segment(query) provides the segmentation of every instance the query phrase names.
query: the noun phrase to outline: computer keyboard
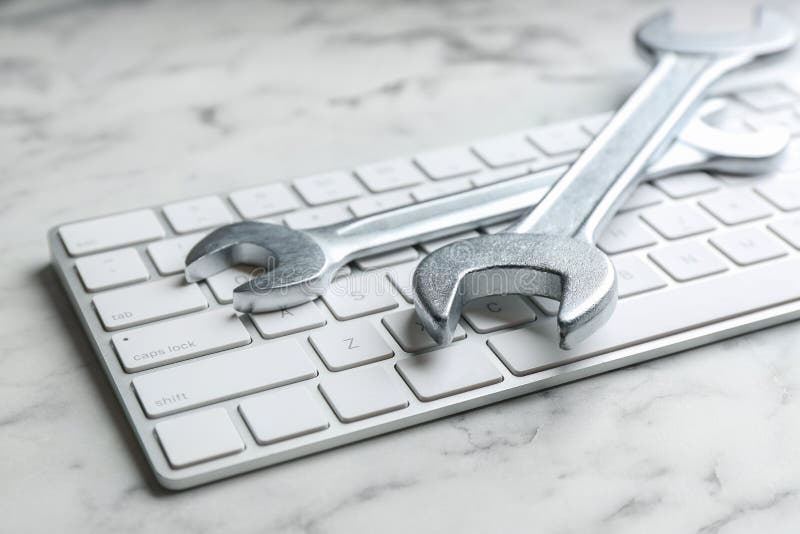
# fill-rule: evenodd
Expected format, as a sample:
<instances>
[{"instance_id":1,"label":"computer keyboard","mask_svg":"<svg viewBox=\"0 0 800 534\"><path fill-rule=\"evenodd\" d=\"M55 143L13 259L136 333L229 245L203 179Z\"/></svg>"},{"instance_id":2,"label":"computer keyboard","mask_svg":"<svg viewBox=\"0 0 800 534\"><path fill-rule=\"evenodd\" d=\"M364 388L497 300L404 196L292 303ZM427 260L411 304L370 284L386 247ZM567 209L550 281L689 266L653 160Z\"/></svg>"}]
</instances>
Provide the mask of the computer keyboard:
<instances>
[{"instance_id":1,"label":"computer keyboard","mask_svg":"<svg viewBox=\"0 0 800 534\"><path fill-rule=\"evenodd\" d=\"M559 350L553 323L557 302L514 295L485 298L467 305L452 346L437 347L416 318L410 298L410 277L423 254L476 232L463 233L361 260L342 270L329 291L318 301L278 312L238 315L231 306L233 288L249 279L252 267L233 268L194 285L183 282L184 257L195 242L214 227L242 219L269 220L302 229L332 223L561 166L574 160L610 116L604 114L371 164L199 198L61 225L49 233L53 262L159 482L170 489L185 488L259 468L800 317L800 84L774 83L729 94L724 123L734 129L781 123L794 135L782 172L762 177L713 176L696 172L661 179L639 188L597 242L617 268L620 300L610 323L572 351ZM500 223L480 230L493 233L503 228Z\"/></svg>"}]
</instances>

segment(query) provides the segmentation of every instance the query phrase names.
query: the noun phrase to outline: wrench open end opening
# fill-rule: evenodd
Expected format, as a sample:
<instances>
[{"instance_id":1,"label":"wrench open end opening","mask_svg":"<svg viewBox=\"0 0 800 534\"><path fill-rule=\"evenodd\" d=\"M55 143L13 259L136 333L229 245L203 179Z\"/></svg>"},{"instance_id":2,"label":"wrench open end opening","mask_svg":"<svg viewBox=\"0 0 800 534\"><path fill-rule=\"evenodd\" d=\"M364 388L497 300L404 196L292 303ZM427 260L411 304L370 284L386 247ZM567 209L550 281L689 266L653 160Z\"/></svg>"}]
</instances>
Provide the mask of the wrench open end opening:
<instances>
[{"instance_id":1,"label":"wrench open end opening","mask_svg":"<svg viewBox=\"0 0 800 534\"><path fill-rule=\"evenodd\" d=\"M753 24L750 29L735 32L721 33L688 33L675 31L672 24L673 18L670 10L662 11L641 24L636 33L636 43L641 49L650 54L657 54L665 51L688 54L715 54L719 55L748 53L751 57L756 57L784 52L794 44L797 38L796 30L791 20L772 8L758 5L754 11Z\"/></svg>"},{"instance_id":2,"label":"wrench open end opening","mask_svg":"<svg viewBox=\"0 0 800 534\"><path fill-rule=\"evenodd\" d=\"M272 269L278 262L282 239L285 235L287 229L281 226L253 221L245 221L224 226L213 231L204 237L193 246L186 257L184 275L187 282L192 283L203 280L237 264L243 264Z\"/></svg>"},{"instance_id":3,"label":"wrench open end opening","mask_svg":"<svg viewBox=\"0 0 800 534\"><path fill-rule=\"evenodd\" d=\"M501 233L465 240L433 252L420 263L413 277L413 292L417 313L426 330L438 344L450 343L464 306L471 300L488 295L517 294L553 298L561 301L557 317L561 349L569 349L590 335L606 321L615 307L617 291L615 271L609 259L593 245L574 238L554 235Z\"/></svg>"},{"instance_id":4,"label":"wrench open end opening","mask_svg":"<svg viewBox=\"0 0 800 534\"><path fill-rule=\"evenodd\" d=\"M233 266L242 264L255 266L264 270L249 281L235 288L233 294L234 308L242 312L269 311L304 303L319 296L335 269L315 239L307 233L280 225L253 221L244 221L219 228L201 239L189 252L186 259L185 277L188 282L198 282Z\"/></svg>"},{"instance_id":5,"label":"wrench open end opening","mask_svg":"<svg viewBox=\"0 0 800 534\"><path fill-rule=\"evenodd\" d=\"M314 300L322 294L330 282L329 269L320 268L314 265L285 263L255 276L250 280L233 289L233 306L237 311L245 313L254 313L274 311L299 305Z\"/></svg>"}]
</instances>

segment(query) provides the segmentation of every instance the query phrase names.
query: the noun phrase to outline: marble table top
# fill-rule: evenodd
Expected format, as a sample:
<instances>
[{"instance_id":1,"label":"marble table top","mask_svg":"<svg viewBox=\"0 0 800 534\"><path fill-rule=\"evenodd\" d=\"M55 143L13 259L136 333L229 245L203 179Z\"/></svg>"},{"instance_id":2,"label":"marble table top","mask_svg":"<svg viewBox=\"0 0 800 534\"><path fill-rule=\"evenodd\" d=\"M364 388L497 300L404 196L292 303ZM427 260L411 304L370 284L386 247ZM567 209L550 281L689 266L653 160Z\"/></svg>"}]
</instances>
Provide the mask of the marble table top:
<instances>
[{"instance_id":1,"label":"marble table top","mask_svg":"<svg viewBox=\"0 0 800 534\"><path fill-rule=\"evenodd\" d=\"M49 263L45 230L61 222L344 166L614 108L647 70L634 52L629 37L636 23L662 3L649 1L462 1L420 2L349 0L340 2L166 1L8 1L0 2L0 444L0 530L7 532L249 532L312 533L394 532L681 533L719 534L797 532L800 524L800 333L797 323L780 326L181 493L169 493L157 487ZM720 20L745 11L745 2L721 1L703 4L702 11ZM700 2L677 2L684 20L694 21ZM800 21L800 2L784 0L773 2Z\"/></svg>"}]
</instances>

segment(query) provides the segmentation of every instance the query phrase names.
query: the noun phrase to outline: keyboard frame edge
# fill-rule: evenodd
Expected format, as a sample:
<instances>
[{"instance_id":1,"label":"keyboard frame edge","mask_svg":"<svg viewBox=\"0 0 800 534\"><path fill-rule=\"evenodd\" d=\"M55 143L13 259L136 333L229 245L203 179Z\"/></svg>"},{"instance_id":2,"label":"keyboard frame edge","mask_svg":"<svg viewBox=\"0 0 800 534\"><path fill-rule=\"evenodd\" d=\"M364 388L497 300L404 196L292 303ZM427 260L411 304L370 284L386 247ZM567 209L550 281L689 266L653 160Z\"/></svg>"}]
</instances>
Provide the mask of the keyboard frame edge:
<instances>
[{"instance_id":1,"label":"keyboard frame edge","mask_svg":"<svg viewBox=\"0 0 800 534\"><path fill-rule=\"evenodd\" d=\"M370 418L366 422L389 419L373 425L353 423L345 427L351 430L330 432L330 438L292 447L242 461L240 456L235 455L176 470L170 467L151 427L157 422L146 417L129 383L134 375L122 370L117 356L110 344L103 348L98 341L110 334L102 328L91 303L93 294L86 292L73 265L74 259L67 251L57 231L62 225L144 209L152 209L166 231L164 239L175 237L160 210L166 202L158 205L95 215L62 223L49 229L47 235L52 265L74 309L129 424L158 483L167 490L183 490L288 461L470 410L687 350L800 319L800 300L794 301L585 359L522 377L514 377L498 358L496 362L504 377L519 383L506 389L507 381L429 403L414 402L425 405L444 404L455 397L458 403L450 404L421 413L414 413L397 420L391 419L392 414ZM712 96L783 81L796 75L749 73L746 79L724 80L711 91ZM248 450L259 448L242 419L235 412L235 406L249 395L212 404L227 409ZM496 334L477 334L467 327L468 336L484 339ZM597 114L551 123L562 124L585 120ZM132 245L141 253L151 242ZM229 191L215 193L221 196L228 195ZM344 424L338 423L336 429L343 428ZM305 382L317 382L318 377ZM129 410L128 403L136 407ZM175 201L188 200L190 196Z\"/></svg>"}]
</instances>

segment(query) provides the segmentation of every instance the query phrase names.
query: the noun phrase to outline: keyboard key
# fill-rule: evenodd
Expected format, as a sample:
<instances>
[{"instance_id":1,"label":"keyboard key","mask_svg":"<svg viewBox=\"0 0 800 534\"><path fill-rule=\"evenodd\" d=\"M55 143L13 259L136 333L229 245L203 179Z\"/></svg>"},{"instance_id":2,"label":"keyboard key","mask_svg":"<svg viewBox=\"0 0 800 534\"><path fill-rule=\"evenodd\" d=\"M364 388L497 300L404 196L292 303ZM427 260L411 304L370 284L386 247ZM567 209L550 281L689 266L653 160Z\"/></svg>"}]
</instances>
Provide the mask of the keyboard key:
<instances>
[{"instance_id":1,"label":"keyboard key","mask_svg":"<svg viewBox=\"0 0 800 534\"><path fill-rule=\"evenodd\" d=\"M400 249L359 259L355 261L356 266L363 271L368 271L386 267L415 260L419 255L418 251L412 247L405 247Z\"/></svg>"},{"instance_id":2,"label":"keyboard key","mask_svg":"<svg viewBox=\"0 0 800 534\"><path fill-rule=\"evenodd\" d=\"M207 283L218 302L222 304L228 304L233 302L233 290L237 287L251 280L254 275L264 272L263 268L245 265L236 265L236 266L226 269L206 279Z\"/></svg>"},{"instance_id":3,"label":"keyboard key","mask_svg":"<svg viewBox=\"0 0 800 534\"><path fill-rule=\"evenodd\" d=\"M609 121L612 115L611 113L605 113L586 119L582 121L582 126L584 130L588 133L593 136L597 136Z\"/></svg>"},{"instance_id":4,"label":"keyboard key","mask_svg":"<svg viewBox=\"0 0 800 534\"><path fill-rule=\"evenodd\" d=\"M435 180L445 179L472 173L479 171L484 167L480 161L467 148L446 148L428 152L418 155L415 159L416 162L429 177Z\"/></svg>"},{"instance_id":5,"label":"keyboard key","mask_svg":"<svg viewBox=\"0 0 800 534\"><path fill-rule=\"evenodd\" d=\"M329 225L343 222L352 218L351 214L344 206L338 205L335 205L298 211L289 214L284 217L285 223L291 228L299 230Z\"/></svg>"},{"instance_id":6,"label":"keyboard key","mask_svg":"<svg viewBox=\"0 0 800 534\"><path fill-rule=\"evenodd\" d=\"M415 188L411 190L411 195L416 201L421 202L445 196L472 189L472 183L469 178L457 178L446 182L426 184Z\"/></svg>"},{"instance_id":7,"label":"keyboard key","mask_svg":"<svg viewBox=\"0 0 800 534\"><path fill-rule=\"evenodd\" d=\"M758 130L762 127L755 128L749 124L749 120L746 113L738 109L736 105L733 101L727 100L726 109L722 111L719 115L715 115L712 120L714 127L720 130L732 133L752 133L754 129ZM741 175L737 176L741 179Z\"/></svg>"},{"instance_id":8,"label":"keyboard key","mask_svg":"<svg viewBox=\"0 0 800 534\"><path fill-rule=\"evenodd\" d=\"M127 248L78 258L75 263L76 268L87 291L93 292L147 280L149 278L149 274L137 251L132 248Z\"/></svg>"},{"instance_id":9,"label":"keyboard key","mask_svg":"<svg viewBox=\"0 0 800 534\"><path fill-rule=\"evenodd\" d=\"M344 373L326 376L321 382L319 388L328 403L342 422L349 423L405 408L409 405L404 393L385 370L377 366L370 366Z\"/></svg>"},{"instance_id":10,"label":"keyboard key","mask_svg":"<svg viewBox=\"0 0 800 534\"><path fill-rule=\"evenodd\" d=\"M643 184L638 186L636 190L631 195L623 206L619 209L620 213L650 206L656 205L662 202L664 198L662 194L657 191L653 186L647 184Z\"/></svg>"},{"instance_id":11,"label":"keyboard key","mask_svg":"<svg viewBox=\"0 0 800 534\"><path fill-rule=\"evenodd\" d=\"M197 242L204 237L205 233L198 233L180 237L159 241L147 246L148 253L160 274L167 275L183 272L185 267L185 260L188 253Z\"/></svg>"},{"instance_id":12,"label":"keyboard key","mask_svg":"<svg viewBox=\"0 0 800 534\"><path fill-rule=\"evenodd\" d=\"M793 217L791 218L783 219L773 222L768 225L769 229L776 233L780 237L795 248L800 250L800 217Z\"/></svg>"},{"instance_id":13,"label":"keyboard key","mask_svg":"<svg viewBox=\"0 0 800 534\"><path fill-rule=\"evenodd\" d=\"M683 198L719 189L719 183L715 180L706 174L701 172L693 172L684 174L662 178L653 182L656 187L668 195L673 198Z\"/></svg>"},{"instance_id":14,"label":"keyboard key","mask_svg":"<svg viewBox=\"0 0 800 534\"><path fill-rule=\"evenodd\" d=\"M437 239L424 242L420 244L421 248L427 253L430 253L438 249L450 244L467 239L478 237L480 234L476 231L468 231L457 234Z\"/></svg>"},{"instance_id":15,"label":"keyboard key","mask_svg":"<svg viewBox=\"0 0 800 534\"><path fill-rule=\"evenodd\" d=\"M216 310L146 326L116 334L110 340L125 370L130 373L144 370L249 344L251 337L236 314L227 308Z\"/></svg>"},{"instance_id":16,"label":"keyboard key","mask_svg":"<svg viewBox=\"0 0 800 534\"><path fill-rule=\"evenodd\" d=\"M531 307L527 305L519 295L507 295L486 297L471 301L464 307L463 316L477 333L487 333L524 324L536 320L536 315Z\"/></svg>"},{"instance_id":17,"label":"keyboard key","mask_svg":"<svg viewBox=\"0 0 800 534\"><path fill-rule=\"evenodd\" d=\"M791 91L795 96L800 97L800 77L792 76L782 81L782 85Z\"/></svg>"},{"instance_id":18,"label":"keyboard key","mask_svg":"<svg viewBox=\"0 0 800 534\"><path fill-rule=\"evenodd\" d=\"M708 217L692 206L681 204L650 207L642 213L641 217L662 236L668 239L678 239L714 230L714 224Z\"/></svg>"},{"instance_id":19,"label":"keyboard key","mask_svg":"<svg viewBox=\"0 0 800 534\"><path fill-rule=\"evenodd\" d=\"M772 85L774 86L762 87L738 92L736 96L748 105L760 111L765 111L791 105L795 100L794 95L786 88L780 85Z\"/></svg>"},{"instance_id":20,"label":"keyboard key","mask_svg":"<svg viewBox=\"0 0 800 534\"><path fill-rule=\"evenodd\" d=\"M587 147L593 138L588 134L577 124L568 124L566 125L546 126L530 131L528 134L529 139L546 154L554 156L572 152L581 151Z\"/></svg>"},{"instance_id":21,"label":"keyboard key","mask_svg":"<svg viewBox=\"0 0 800 534\"><path fill-rule=\"evenodd\" d=\"M397 303L392 297L382 277L369 274L355 274L350 276L340 277L331 284L322 298L335 317L340 320L347 320L391 309L397 307Z\"/></svg>"},{"instance_id":22,"label":"keyboard key","mask_svg":"<svg viewBox=\"0 0 800 534\"><path fill-rule=\"evenodd\" d=\"M258 444L266 445L324 430L329 427L329 423L318 403L304 387L291 387L269 392L247 399L240 404L239 409L242 416Z\"/></svg>"},{"instance_id":23,"label":"keyboard key","mask_svg":"<svg viewBox=\"0 0 800 534\"><path fill-rule=\"evenodd\" d=\"M297 340L283 340L272 343L259 345L135 377L131 383L148 417L156 418L220 401L316 377L317 371Z\"/></svg>"},{"instance_id":24,"label":"keyboard key","mask_svg":"<svg viewBox=\"0 0 800 534\"><path fill-rule=\"evenodd\" d=\"M665 280L651 267L641 259L634 256L628 255L613 258L612 262L614 265L617 276L618 290L618 297L622 298L662 288L666 286Z\"/></svg>"},{"instance_id":25,"label":"keyboard key","mask_svg":"<svg viewBox=\"0 0 800 534\"><path fill-rule=\"evenodd\" d=\"M726 271L728 268L719 256L706 245L696 241L691 241L669 246L650 252L649 257L676 280L682 282Z\"/></svg>"},{"instance_id":26,"label":"keyboard key","mask_svg":"<svg viewBox=\"0 0 800 534\"><path fill-rule=\"evenodd\" d=\"M271 339L323 326L327 321L318 307L313 301L301 305L271 312L250 314L251 319L262 337Z\"/></svg>"},{"instance_id":27,"label":"keyboard key","mask_svg":"<svg viewBox=\"0 0 800 534\"><path fill-rule=\"evenodd\" d=\"M202 462L235 454L244 450L244 445L238 433L224 408L212 408L157 423L155 427L155 432L169 462L173 468L182 468Z\"/></svg>"},{"instance_id":28,"label":"keyboard key","mask_svg":"<svg viewBox=\"0 0 800 534\"><path fill-rule=\"evenodd\" d=\"M568 165L572 164L577 158L580 152L571 152L557 156L543 157L533 161L528 164L532 172L540 172L546 170L558 170L560 175L561 174L566 171Z\"/></svg>"},{"instance_id":29,"label":"keyboard key","mask_svg":"<svg viewBox=\"0 0 800 534\"><path fill-rule=\"evenodd\" d=\"M313 206L335 202L361 196L366 192L351 173L343 171L334 171L297 179L293 182L295 188L306 202Z\"/></svg>"},{"instance_id":30,"label":"keyboard key","mask_svg":"<svg viewBox=\"0 0 800 534\"><path fill-rule=\"evenodd\" d=\"M752 115L752 111L747 106L729 98L725 98L725 108L714 114L710 118L714 127L728 132L737 133L749 133L753 131L753 128L747 124L747 118Z\"/></svg>"},{"instance_id":31,"label":"keyboard key","mask_svg":"<svg viewBox=\"0 0 800 534\"><path fill-rule=\"evenodd\" d=\"M498 383L503 380L502 375L493 363L483 347L479 346L466 350L458 346L450 346L439 350L412 356L402 360L396 364L396 369L421 401L430 401Z\"/></svg>"},{"instance_id":32,"label":"keyboard key","mask_svg":"<svg viewBox=\"0 0 800 534\"><path fill-rule=\"evenodd\" d=\"M728 225L739 224L771 216L772 210L767 202L749 190L741 189L735 189L704 197L699 204L722 222Z\"/></svg>"},{"instance_id":33,"label":"keyboard key","mask_svg":"<svg viewBox=\"0 0 800 534\"><path fill-rule=\"evenodd\" d=\"M387 329L404 351L411 353L422 351L436 346L436 343L425 330L414 309L411 308L383 316L382 323ZM466 333L462 326L458 325L454 334L453 341L458 341L466 337Z\"/></svg>"},{"instance_id":34,"label":"keyboard key","mask_svg":"<svg viewBox=\"0 0 800 534\"><path fill-rule=\"evenodd\" d=\"M537 159L541 154L521 135L506 135L485 140L478 142L473 145L473 149L482 160L491 167L501 167L520 163Z\"/></svg>"},{"instance_id":35,"label":"keyboard key","mask_svg":"<svg viewBox=\"0 0 800 534\"><path fill-rule=\"evenodd\" d=\"M93 253L163 238L165 233L154 213L150 210L140 210L61 226L58 231L60 237L69 254L74 256Z\"/></svg>"},{"instance_id":36,"label":"keyboard key","mask_svg":"<svg viewBox=\"0 0 800 534\"><path fill-rule=\"evenodd\" d=\"M654 235L635 217L622 215L612 219L598 240L598 247L608 254L615 254L634 250L654 245L657 241Z\"/></svg>"},{"instance_id":37,"label":"keyboard key","mask_svg":"<svg viewBox=\"0 0 800 534\"><path fill-rule=\"evenodd\" d=\"M410 303L413 302L412 283L413 274L419 262L414 260L414 262L392 266L386 273L387 277L392 284L400 293L405 300Z\"/></svg>"},{"instance_id":38,"label":"keyboard key","mask_svg":"<svg viewBox=\"0 0 800 534\"><path fill-rule=\"evenodd\" d=\"M411 161L404 159L394 159L387 161L379 162L360 166L356 168L355 173L372 192L382 192L394 189L415 185L426 180L421 172Z\"/></svg>"},{"instance_id":39,"label":"keyboard key","mask_svg":"<svg viewBox=\"0 0 800 534\"><path fill-rule=\"evenodd\" d=\"M793 140L789 145L786 151L786 156L782 163L781 168L783 172L792 173L800 170L800 140Z\"/></svg>"},{"instance_id":40,"label":"keyboard key","mask_svg":"<svg viewBox=\"0 0 800 534\"><path fill-rule=\"evenodd\" d=\"M768 113L760 113L749 116L746 122L754 129L759 130L771 126L779 126L785 128L791 136L795 136L800 135L800 111L790 108L780 109L780 110Z\"/></svg>"},{"instance_id":41,"label":"keyboard key","mask_svg":"<svg viewBox=\"0 0 800 534\"><path fill-rule=\"evenodd\" d=\"M491 337L487 343L489 347L500 359L507 368L516 376L522 376L542 371L582 359L588 356L573 350L565 351L558 348L558 342L554 335L550 335L549 329L555 327L551 322L539 324L535 323L531 326ZM616 313L624 301L620 301Z\"/></svg>"},{"instance_id":42,"label":"keyboard key","mask_svg":"<svg viewBox=\"0 0 800 534\"><path fill-rule=\"evenodd\" d=\"M470 180L474 186L479 187L527 175L532 173L530 166L526 164L522 164L496 169L485 170L471 176Z\"/></svg>"},{"instance_id":43,"label":"keyboard key","mask_svg":"<svg viewBox=\"0 0 800 534\"><path fill-rule=\"evenodd\" d=\"M170 224L176 233L184 234L227 224L233 221L232 215L221 199L215 196L209 196L171 204L164 206L163 211Z\"/></svg>"},{"instance_id":44,"label":"keyboard key","mask_svg":"<svg viewBox=\"0 0 800 534\"><path fill-rule=\"evenodd\" d=\"M339 371L371 363L392 357L394 353L386 342L375 329L367 321L360 321L322 330L309 336L309 341L325 364L331 371Z\"/></svg>"},{"instance_id":45,"label":"keyboard key","mask_svg":"<svg viewBox=\"0 0 800 534\"><path fill-rule=\"evenodd\" d=\"M537 307L544 315L549 316L555 316L558 312L560 305L560 301L551 298L536 296L530 297L534 303Z\"/></svg>"},{"instance_id":46,"label":"keyboard key","mask_svg":"<svg viewBox=\"0 0 800 534\"><path fill-rule=\"evenodd\" d=\"M293 210L303 206L300 202L285 184L274 183L263 186L236 191L230 194L230 200L241 216L246 219L257 219Z\"/></svg>"},{"instance_id":47,"label":"keyboard key","mask_svg":"<svg viewBox=\"0 0 800 534\"><path fill-rule=\"evenodd\" d=\"M351 275L353 271L350 265L345 265L339 269L334 275L334 278L338 278L347 276Z\"/></svg>"},{"instance_id":48,"label":"keyboard key","mask_svg":"<svg viewBox=\"0 0 800 534\"><path fill-rule=\"evenodd\" d=\"M709 241L724 254L737 264L743 266L787 255L786 249L778 240L759 228L744 228L715 236Z\"/></svg>"},{"instance_id":49,"label":"keyboard key","mask_svg":"<svg viewBox=\"0 0 800 534\"><path fill-rule=\"evenodd\" d=\"M507 229L512 223L512 221L503 222L494 224L487 226L482 227L481 229L484 233L489 234L493 234L498 233Z\"/></svg>"},{"instance_id":50,"label":"keyboard key","mask_svg":"<svg viewBox=\"0 0 800 534\"><path fill-rule=\"evenodd\" d=\"M407 192L391 192L380 195L369 196L357 199L349 204L350 211L357 217L363 217L383 211L389 210L408 205L414 203Z\"/></svg>"},{"instance_id":51,"label":"keyboard key","mask_svg":"<svg viewBox=\"0 0 800 534\"><path fill-rule=\"evenodd\" d=\"M761 185L754 190L782 211L794 211L800 209L800 181L787 180L774 180Z\"/></svg>"},{"instance_id":52,"label":"keyboard key","mask_svg":"<svg viewBox=\"0 0 800 534\"><path fill-rule=\"evenodd\" d=\"M585 341L568 351L558 349L557 330L552 321L537 321L526 327L490 338L488 344L513 374L520 376L538 372L600 354L722 321L769 307L800 299L800 258L765 263L741 270L652 293L647 298L621 299L607 323ZM732 288L758 288L758 291L743 291L732 293ZM659 320L641 320L654 317Z\"/></svg>"},{"instance_id":53,"label":"keyboard key","mask_svg":"<svg viewBox=\"0 0 800 534\"><path fill-rule=\"evenodd\" d=\"M209 304L196 284L186 284L179 278L170 278L149 283L113 290L95 296L92 302L106 330L112 331L203 309Z\"/></svg>"}]
</instances>

